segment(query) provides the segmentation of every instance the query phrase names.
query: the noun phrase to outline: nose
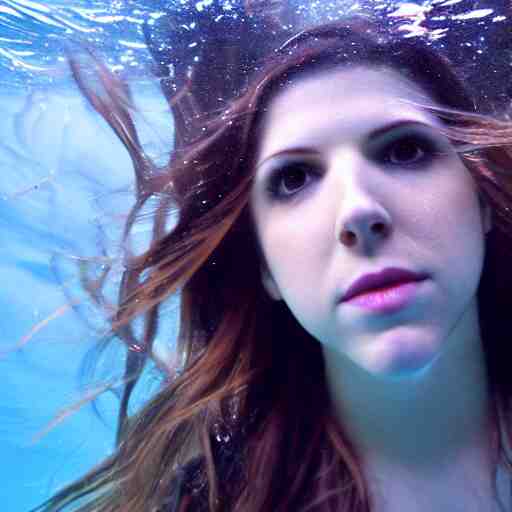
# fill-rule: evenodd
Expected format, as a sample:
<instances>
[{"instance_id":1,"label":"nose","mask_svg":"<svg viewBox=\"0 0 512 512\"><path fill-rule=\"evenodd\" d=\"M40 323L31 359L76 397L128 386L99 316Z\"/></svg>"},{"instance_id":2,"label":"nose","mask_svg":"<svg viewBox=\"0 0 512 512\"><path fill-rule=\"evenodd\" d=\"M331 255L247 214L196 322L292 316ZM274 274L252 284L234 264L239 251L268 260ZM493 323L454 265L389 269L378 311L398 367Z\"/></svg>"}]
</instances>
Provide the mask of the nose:
<instances>
[{"instance_id":1,"label":"nose","mask_svg":"<svg viewBox=\"0 0 512 512\"><path fill-rule=\"evenodd\" d=\"M366 208L367 209L360 208L351 212L343 221L339 236L339 239L342 244L348 247L358 246L362 248L370 248L379 243L383 239L387 238L391 231L391 224L384 212L378 211L378 209Z\"/></svg>"},{"instance_id":2,"label":"nose","mask_svg":"<svg viewBox=\"0 0 512 512\"><path fill-rule=\"evenodd\" d=\"M364 171L360 174L349 176L345 168L345 179L343 179L341 198L339 202L338 216L336 224L336 236L343 245L347 247L370 251L374 249L387 238L389 237L392 231L392 221L390 213L384 203L384 189L377 179L372 180L372 173Z\"/></svg>"}]
</instances>

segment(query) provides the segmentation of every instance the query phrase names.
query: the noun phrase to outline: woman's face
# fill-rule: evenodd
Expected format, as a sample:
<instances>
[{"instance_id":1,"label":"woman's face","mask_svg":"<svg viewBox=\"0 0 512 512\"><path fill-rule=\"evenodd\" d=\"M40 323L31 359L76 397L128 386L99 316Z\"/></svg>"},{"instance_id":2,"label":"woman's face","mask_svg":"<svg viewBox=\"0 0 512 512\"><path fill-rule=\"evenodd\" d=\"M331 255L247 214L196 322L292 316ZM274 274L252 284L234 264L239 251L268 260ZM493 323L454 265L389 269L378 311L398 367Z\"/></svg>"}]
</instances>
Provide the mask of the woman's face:
<instances>
[{"instance_id":1,"label":"woman's face","mask_svg":"<svg viewBox=\"0 0 512 512\"><path fill-rule=\"evenodd\" d=\"M341 353L370 372L386 375L402 374L423 368L444 348L448 338L479 335L476 297L484 256L484 234L490 227L490 211L481 209L473 180L447 140L439 133L440 121L412 102L433 103L418 86L391 70L356 67L326 72L299 80L277 95L270 104L263 123L255 180L250 199L251 213L266 262L263 266L263 283L273 299L284 300L300 324L321 343ZM339 300L357 279L366 274L379 272L389 268L404 269L426 277L423 281L392 287L381 293L363 294L347 301Z\"/></svg>"}]
</instances>

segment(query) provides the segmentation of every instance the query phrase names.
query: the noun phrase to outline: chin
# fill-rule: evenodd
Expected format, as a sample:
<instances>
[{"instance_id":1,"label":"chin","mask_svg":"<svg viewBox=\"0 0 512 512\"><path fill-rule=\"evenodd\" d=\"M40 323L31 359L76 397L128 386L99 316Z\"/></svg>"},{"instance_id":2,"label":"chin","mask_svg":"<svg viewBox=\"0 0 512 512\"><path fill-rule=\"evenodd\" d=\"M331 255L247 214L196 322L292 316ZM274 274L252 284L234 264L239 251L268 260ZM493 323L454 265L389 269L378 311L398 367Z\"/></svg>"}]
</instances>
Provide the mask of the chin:
<instances>
[{"instance_id":1,"label":"chin","mask_svg":"<svg viewBox=\"0 0 512 512\"><path fill-rule=\"evenodd\" d=\"M422 359L414 360L402 361L390 368L387 368L380 372L380 376L391 379L416 379L420 378L428 372L434 361L434 357L426 361Z\"/></svg>"},{"instance_id":2,"label":"chin","mask_svg":"<svg viewBox=\"0 0 512 512\"><path fill-rule=\"evenodd\" d=\"M394 340L392 344L385 347L381 347L380 353L374 355L373 360L367 360L365 365L368 372L386 378L395 378L399 379L408 378L415 378L419 377L427 372L439 355L439 351L433 350L432 346L427 346L418 343L406 338L407 339Z\"/></svg>"}]
</instances>

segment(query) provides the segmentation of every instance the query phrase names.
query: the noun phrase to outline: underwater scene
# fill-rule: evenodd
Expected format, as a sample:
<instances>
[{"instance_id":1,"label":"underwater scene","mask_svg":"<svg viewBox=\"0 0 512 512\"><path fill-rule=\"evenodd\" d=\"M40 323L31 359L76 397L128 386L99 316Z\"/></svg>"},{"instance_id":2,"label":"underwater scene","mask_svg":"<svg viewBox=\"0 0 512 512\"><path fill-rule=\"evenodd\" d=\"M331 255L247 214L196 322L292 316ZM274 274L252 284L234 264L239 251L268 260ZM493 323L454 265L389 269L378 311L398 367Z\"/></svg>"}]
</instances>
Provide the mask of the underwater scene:
<instances>
[{"instance_id":1,"label":"underwater scene","mask_svg":"<svg viewBox=\"0 0 512 512\"><path fill-rule=\"evenodd\" d=\"M134 178L134 163L127 149L132 140L121 141L83 94L84 82L102 98L101 74L87 73L102 66L127 86L128 107L133 116L140 145L156 165L166 166L175 145L172 115L160 82L172 80L183 83L196 62L212 61L212 67L242 41L258 46L257 23L248 30L239 28L258 10L268 9L258 17L258 23L279 23L284 33L358 13L378 16L391 26L397 38L420 38L455 62L458 71L477 91L482 112L500 112L509 107L512 85L511 3L506 1L430 0L413 2L328 0L275 2L233 0L47 0L0 0L0 273L1 279L0 314L0 452L2 456L0 499L2 512L28 512L112 453L116 442L117 416L123 395L119 383L131 363L125 354L141 352L137 332L124 337L125 344L105 344L109 308L115 303L123 272L121 239L131 208L140 194ZM159 331L153 348L154 360L145 366L128 407L135 412L162 384L161 370L172 361L178 329L179 298L172 298L161 313ZM231 99L246 70L233 70L220 62L218 75L226 78L221 88L217 82L202 84L210 105L223 106ZM131 252L140 253L151 243L153 205L151 197L137 216L129 241ZM98 294L94 292L106 269L117 278Z\"/></svg>"}]
</instances>

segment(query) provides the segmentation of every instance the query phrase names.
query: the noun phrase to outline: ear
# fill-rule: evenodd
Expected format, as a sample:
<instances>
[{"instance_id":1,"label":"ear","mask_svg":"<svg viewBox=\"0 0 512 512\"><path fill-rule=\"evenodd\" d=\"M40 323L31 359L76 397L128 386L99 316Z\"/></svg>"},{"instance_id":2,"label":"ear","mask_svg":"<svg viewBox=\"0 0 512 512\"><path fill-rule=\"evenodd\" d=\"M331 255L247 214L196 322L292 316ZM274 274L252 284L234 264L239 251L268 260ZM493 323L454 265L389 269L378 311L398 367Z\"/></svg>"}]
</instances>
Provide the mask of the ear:
<instances>
[{"instance_id":1,"label":"ear","mask_svg":"<svg viewBox=\"0 0 512 512\"><path fill-rule=\"evenodd\" d=\"M261 272L262 283L264 288L268 294L272 299L277 301L282 299L282 297L278 287L275 281L271 275L269 270L268 270L267 266L262 264L260 268Z\"/></svg>"}]
</instances>

